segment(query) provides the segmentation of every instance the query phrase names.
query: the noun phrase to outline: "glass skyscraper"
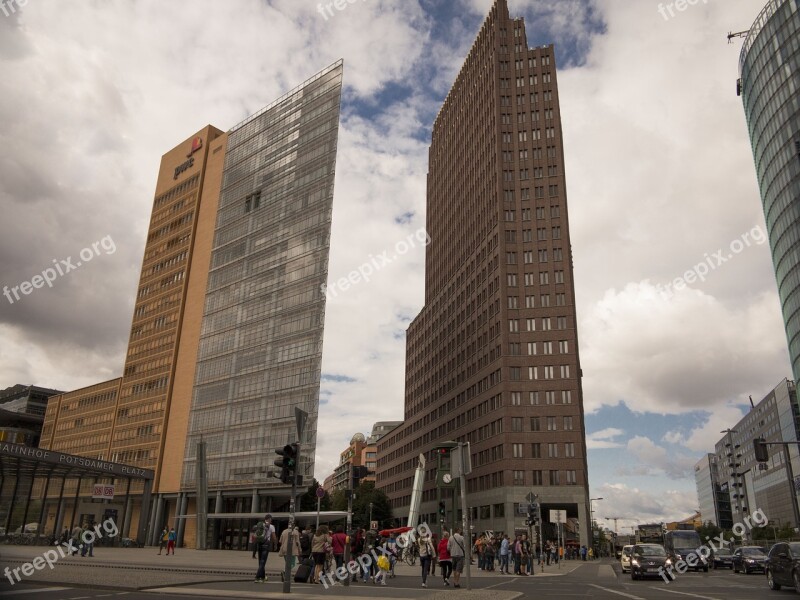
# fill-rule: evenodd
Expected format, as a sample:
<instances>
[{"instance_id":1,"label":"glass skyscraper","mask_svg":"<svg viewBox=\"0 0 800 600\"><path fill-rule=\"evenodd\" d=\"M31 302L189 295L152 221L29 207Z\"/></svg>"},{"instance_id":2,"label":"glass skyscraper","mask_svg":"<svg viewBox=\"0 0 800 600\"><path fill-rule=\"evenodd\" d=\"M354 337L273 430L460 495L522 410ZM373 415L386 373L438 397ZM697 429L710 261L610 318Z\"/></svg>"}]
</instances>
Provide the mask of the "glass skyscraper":
<instances>
[{"instance_id":1,"label":"glass skyscraper","mask_svg":"<svg viewBox=\"0 0 800 600\"><path fill-rule=\"evenodd\" d=\"M194 489L196 442L202 437L207 443L209 489L282 485L272 474L275 448L296 440L295 406L310 414L303 437L300 471L309 482L313 472L322 352L325 297L322 291L327 279L331 219L343 67L340 61L234 128L229 134L205 303L183 473L182 488ZM253 512L266 507L254 505Z\"/></svg>"},{"instance_id":2,"label":"glass skyscraper","mask_svg":"<svg viewBox=\"0 0 800 600\"><path fill-rule=\"evenodd\" d=\"M740 59L740 78L738 88L742 96L755 162L789 347L790 357L795 380L800 376L800 0L771 0L761 12L746 37Z\"/></svg>"}]
</instances>

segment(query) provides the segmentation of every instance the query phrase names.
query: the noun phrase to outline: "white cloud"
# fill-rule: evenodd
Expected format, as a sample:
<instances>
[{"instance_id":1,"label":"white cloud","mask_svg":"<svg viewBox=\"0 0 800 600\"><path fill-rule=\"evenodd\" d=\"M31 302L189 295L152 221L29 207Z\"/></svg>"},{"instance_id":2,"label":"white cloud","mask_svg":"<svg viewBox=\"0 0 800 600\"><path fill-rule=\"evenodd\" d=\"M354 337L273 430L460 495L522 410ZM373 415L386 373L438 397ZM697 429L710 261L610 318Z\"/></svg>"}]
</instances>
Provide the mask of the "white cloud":
<instances>
[{"instance_id":1,"label":"white cloud","mask_svg":"<svg viewBox=\"0 0 800 600\"><path fill-rule=\"evenodd\" d=\"M722 431L733 426L746 415L739 407L731 405L717 406L714 412L710 413L704 423L698 427L691 429L687 435L679 431L671 432L664 436L664 441L684 446L689 449L701 452L713 452L715 443L725 436Z\"/></svg>"},{"instance_id":2,"label":"white cloud","mask_svg":"<svg viewBox=\"0 0 800 600\"><path fill-rule=\"evenodd\" d=\"M649 438L642 436L635 436L627 442L625 456L626 460L624 465L618 467L616 473L621 476L666 476L670 479L675 480L686 479L691 475L692 469L697 461L696 457L669 451L665 448L658 445Z\"/></svg>"},{"instance_id":3,"label":"white cloud","mask_svg":"<svg viewBox=\"0 0 800 600\"><path fill-rule=\"evenodd\" d=\"M615 428L607 428L602 430L587 434L586 439L587 449L602 449L619 448L625 446L620 442L613 440L625 433L623 430Z\"/></svg>"},{"instance_id":4,"label":"white cloud","mask_svg":"<svg viewBox=\"0 0 800 600\"><path fill-rule=\"evenodd\" d=\"M617 523L617 533L622 534L630 534L630 527L640 523L667 522L682 520L693 514L696 509L696 499L694 493L687 493L686 489L670 487L656 490L649 487L645 489L620 483L606 483L594 489L593 493L603 497L603 501L593 502L595 521L613 530L614 522L606 517L621 517Z\"/></svg>"}]
</instances>

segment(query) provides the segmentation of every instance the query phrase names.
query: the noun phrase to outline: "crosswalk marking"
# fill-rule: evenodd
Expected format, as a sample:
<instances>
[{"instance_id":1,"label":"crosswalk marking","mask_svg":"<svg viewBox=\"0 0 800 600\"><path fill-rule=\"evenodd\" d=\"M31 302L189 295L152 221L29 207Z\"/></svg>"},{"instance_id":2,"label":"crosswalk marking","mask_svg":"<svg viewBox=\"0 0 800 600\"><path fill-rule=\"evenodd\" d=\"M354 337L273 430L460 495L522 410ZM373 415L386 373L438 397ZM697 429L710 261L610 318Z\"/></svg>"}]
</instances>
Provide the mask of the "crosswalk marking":
<instances>
[{"instance_id":1,"label":"crosswalk marking","mask_svg":"<svg viewBox=\"0 0 800 600\"><path fill-rule=\"evenodd\" d=\"M3 597L32 593L37 593L59 591L70 589L65 587L52 587L48 588L37 588L6 591L3 592Z\"/></svg>"}]
</instances>

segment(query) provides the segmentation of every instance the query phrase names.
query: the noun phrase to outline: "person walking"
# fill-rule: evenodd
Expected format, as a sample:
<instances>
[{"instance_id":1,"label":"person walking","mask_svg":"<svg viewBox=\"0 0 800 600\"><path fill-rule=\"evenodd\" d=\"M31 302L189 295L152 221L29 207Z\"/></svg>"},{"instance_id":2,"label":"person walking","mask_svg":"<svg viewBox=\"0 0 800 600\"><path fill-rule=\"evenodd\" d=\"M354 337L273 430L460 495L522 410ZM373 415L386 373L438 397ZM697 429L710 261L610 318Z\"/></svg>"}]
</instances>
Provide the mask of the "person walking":
<instances>
[{"instance_id":1,"label":"person walking","mask_svg":"<svg viewBox=\"0 0 800 600\"><path fill-rule=\"evenodd\" d=\"M159 550L158 555L162 555L162 551L166 546L168 541L168 537L169 531L165 525L162 529L159 540Z\"/></svg>"},{"instance_id":2,"label":"person walking","mask_svg":"<svg viewBox=\"0 0 800 600\"><path fill-rule=\"evenodd\" d=\"M264 520L256 523L255 532L255 542L257 546L258 563L258 567L254 582L257 583L265 583L267 579L265 572L265 568L269 553L275 541L275 529L272 523L272 518L271 514L266 514Z\"/></svg>"},{"instance_id":3,"label":"person walking","mask_svg":"<svg viewBox=\"0 0 800 600\"><path fill-rule=\"evenodd\" d=\"M291 569L294 569L298 555L301 556L302 551L300 541L301 538L299 528L295 526L292 532L292 546ZM289 545L289 529L288 527L281 533L280 542L279 557L285 557L288 551Z\"/></svg>"},{"instance_id":4,"label":"person walking","mask_svg":"<svg viewBox=\"0 0 800 600\"><path fill-rule=\"evenodd\" d=\"M72 547L72 555L76 555L79 550L81 545L81 541L82 527L76 525L73 529L71 533Z\"/></svg>"},{"instance_id":5,"label":"person walking","mask_svg":"<svg viewBox=\"0 0 800 600\"><path fill-rule=\"evenodd\" d=\"M344 553L347 542L347 537L342 526L338 526L335 533L333 534L331 542L332 550L337 570L343 566L344 562Z\"/></svg>"},{"instance_id":6,"label":"person walking","mask_svg":"<svg viewBox=\"0 0 800 600\"><path fill-rule=\"evenodd\" d=\"M448 548L451 558L453 573L453 588L460 588L460 577L463 570L465 558L465 552L464 539L460 528L456 528L453 533L448 542Z\"/></svg>"},{"instance_id":7,"label":"person walking","mask_svg":"<svg viewBox=\"0 0 800 600\"><path fill-rule=\"evenodd\" d=\"M170 528L168 535L167 545L167 549L166 555L169 555L171 550L173 556L175 553L175 548L177 537L177 535L174 528Z\"/></svg>"},{"instance_id":8,"label":"person walking","mask_svg":"<svg viewBox=\"0 0 800 600\"><path fill-rule=\"evenodd\" d=\"M324 571L324 567L327 553L330 551L332 539L330 535L327 526L322 525L317 529L312 541L312 554L315 563L315 567L313 577L313 583L321 583L320 578Z\"/></svg>"},{"instance_id":9,"label":"person walking","mask_svg":"<svg viewBox=\"0 0 800 600\"><path fill-rule=\"evenodd\" d=\"M427 589L427 579L430 572L431 564L436 550L435 550L429 534L426 533L421 535L418 540L418 548L422 573L422 587Z\"/></svg>"},{"instance_id":10,"label":"person walking","mask_svg":"<svg viewBox=\"0 0 800 600\"><path fill-rule=\"evenodd\" d=\"M452 563L450 554L448 550L448 546L450 534L444 530L442 538L437 547L440 569L445 587L450 585L449 580L452 570Z\"/></svg>"},{"instance_id":11,"label":"person walking","mask_svg":"<svg viewBox=\"0 0 800 600\"><path fill-rule=\"evenodd\" d=\"M510 545L508 535L504 535L501 541L500 546L499 552L500 562L500 574L509 574L508 570L509 566L509 557Z\"/></svg>"},{"instance_id":12,"label":"person walking","mask_svg":"<svg viewBox=\"0 0 800 600\"><path fill-rule=\"evenodd\" d=\"M255 540L255 525L251 529L249 536L249 543L252 550L252 558L257 560L257 548Z\"/></svg>"}]
</instances>

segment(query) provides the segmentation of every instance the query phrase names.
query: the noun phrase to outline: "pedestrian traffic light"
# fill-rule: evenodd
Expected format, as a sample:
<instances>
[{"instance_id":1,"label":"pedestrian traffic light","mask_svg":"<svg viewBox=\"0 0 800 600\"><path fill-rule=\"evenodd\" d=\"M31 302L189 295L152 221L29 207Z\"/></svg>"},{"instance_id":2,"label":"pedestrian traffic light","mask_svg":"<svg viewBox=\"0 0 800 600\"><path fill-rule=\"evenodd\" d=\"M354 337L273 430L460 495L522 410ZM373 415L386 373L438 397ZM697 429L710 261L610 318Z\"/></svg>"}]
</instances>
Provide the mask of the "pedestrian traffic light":
<instances>
[{"instance_id":1,"label":"pedestrian traffic light","mask_svg":"<svg viewBox=\"0 0 800 600\"><path fill-rule=\"evenodd\" d=\"M275 451L280 457L274 461L275 466L280 467L281 471L279 477L284 484L291 484L297 471L297 462L298 448L297 444L288 444L281 448L276 448Z\"/></svg>"},{"instance_id":2,"label":"pedestrian traffic light","mask_svg":"<svg viewBox=\"0 0 800 600\"><path fill-rule=\"evenodd\" d=\"M768 448L766 442L763 437L761 438L756 438L753 440L755 456L757 462L767 462L769 459L769 455Z\"/></svg>"},{"instance_id":3,"label":"pedestrian traffic light","mask_svg":"<svg viewBox=\"0 0 800 600\"><path fill-rule=\"evenodd\" d=\"M442 519L446 518L446 506L444 501L440 501L439 504L439 514Z\"/></svg>"}]
</instances>

